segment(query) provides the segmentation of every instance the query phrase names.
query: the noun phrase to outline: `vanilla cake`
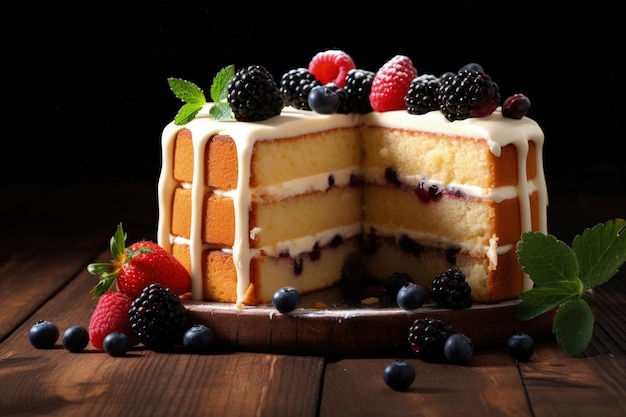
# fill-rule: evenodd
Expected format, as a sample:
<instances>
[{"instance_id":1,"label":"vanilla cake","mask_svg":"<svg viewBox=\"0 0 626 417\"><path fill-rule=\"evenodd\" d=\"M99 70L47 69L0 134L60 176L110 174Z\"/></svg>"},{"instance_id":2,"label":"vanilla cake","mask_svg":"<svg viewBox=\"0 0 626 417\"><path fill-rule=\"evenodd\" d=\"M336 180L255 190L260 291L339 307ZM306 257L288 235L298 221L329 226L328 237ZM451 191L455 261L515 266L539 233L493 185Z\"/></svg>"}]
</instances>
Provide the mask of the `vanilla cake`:
<instances>
[{"instance_id":1,"label":"vanilla cake","mask_svg":"<svg viewBox=\"0 0 626 417\"><path fill-rule=\"evenodd\" d=\"M439 110L416 116L402 110L361 114L325 114L285 107L279 115L259 122L217 121L208 116L210 103L191 121L182 126L170 122L162 133L162 167L158 187L159 207L158 243L173 253L191 272L193 299L244 305L268 304L277 288L291 285L303 294L333 286L343 279L384 282L392 272L406 272L427 290L436 274L454 266L464 271L475 301L489 303L514 299L531 282L523 276L514 248L522 232L533 230L546 231L547 194L542 161L543 134L537 123L526 117L515 119L503 117L500 107L487 116L449 122Z\"/></svg>"}]
</instances>

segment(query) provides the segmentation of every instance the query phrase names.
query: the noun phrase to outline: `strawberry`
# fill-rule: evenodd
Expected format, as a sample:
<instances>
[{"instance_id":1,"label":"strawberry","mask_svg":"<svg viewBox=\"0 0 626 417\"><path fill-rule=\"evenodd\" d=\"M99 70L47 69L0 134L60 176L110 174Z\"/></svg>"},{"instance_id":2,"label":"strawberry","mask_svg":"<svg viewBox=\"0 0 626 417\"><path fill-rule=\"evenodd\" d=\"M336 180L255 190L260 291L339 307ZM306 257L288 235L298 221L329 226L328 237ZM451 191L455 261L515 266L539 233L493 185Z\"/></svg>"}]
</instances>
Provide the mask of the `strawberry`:
<instances>
[{"instance_id":1,"label":"strawberry","mask_svg":"<svg viewBox=\"0 0 626 417\"><path fill-rule=\"evenodd\" d=\"M112 263L97 263L89 264L87 268L91 274L100 276L99 282L92 291L93 297L98 297L110 289L115 282L117 289L127 295L133 300L139 296L144 288L153 283L160 283L163 287L171 289L176 295L180 296L191 290L191 280L189 272L174 256L154 242L148 241L139 241L125 248L126 235L120 223L110 243L111 253L113 257Z\"/></svg>"},{"instance_id":2,"label":"strawberry","mask_svg":"<svg viewBox=\"0 0 626 417\"><path fill-rule=\"evenodd\" d=\"M346 52L339 50L328 50L317 53L311 60L308 67L309 72L315 76L315 78L323 84L333 83L342 89L346 84L346 76L350 70L356 68L354 61Z\"/></svg>"},{"instance_id":3,"label":"strawberry","mask_svg":"<svg viewBox=\"0 0 626 417\"><path fill-rule=\"evenodd\" d=\"M396 55L382 66L376 74L372 83L370 95L370 103L374 111L383 112L397 110L406 110L405 97L409 89L412 80L416 77L418 73L411 60L407 56L401 55Z\"/></svg>"},{"instance_id":4,"label":"strawberry","mask_svg":"<svg viewBox=\"0 0 626 417\"><path fill-rule=\"evenodd\" d=\"M137 345L139 342L131 327L129 312L132 302L131 298L120 292L107 291L101 295L95 308L91 316L89 326L89 338L91 345L97 349L103 349L103 339L109 334L115 332L124 333L129 339L132 346Z\"/></svg>"}]
</instances>

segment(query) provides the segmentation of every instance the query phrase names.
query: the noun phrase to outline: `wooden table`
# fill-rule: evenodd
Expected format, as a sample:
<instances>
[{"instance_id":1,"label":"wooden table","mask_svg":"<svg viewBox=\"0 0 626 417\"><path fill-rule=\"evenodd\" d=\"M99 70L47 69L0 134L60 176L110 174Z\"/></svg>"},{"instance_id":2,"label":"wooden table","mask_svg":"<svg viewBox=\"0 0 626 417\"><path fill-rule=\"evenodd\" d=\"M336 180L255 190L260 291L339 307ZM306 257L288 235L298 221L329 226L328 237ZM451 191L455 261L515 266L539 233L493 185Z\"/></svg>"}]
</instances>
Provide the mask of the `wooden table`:
<instances>
[{"instance_id":1,"label":"wooden table","mask_svg":"<svg viewBox=\"0 0 626 417\"><path fill-rule=\"evenodd\" d=\"M583 358L570 358L550 337L537 341L537 349L530 361L518 364L500 347L477 349L468 365L434 364L407 357L416 366L417 378L408 392L395 392L385 385L381 373L394 357L319 357L217 350L211 354L159 353L138 347L119 359L88 346L82 353L70 353L58 343L54 349L37 350L28 343L27 331L39 318L54 321L62 331L75 323L86 327L95 302L88 296L95 278L87 273L86 265L99 257L108 257L108 241L118 222L122 221L130 240L154 239L156 224L156 188L154 184L84 184L57 186L36 185L0 186L0 295L0 416L210 416L326 416L396 416L400 415L453 416L626 416L626 270L595 291L598 302L593 338ZM626 216L626 195L551 196L549 211L550 232L568 243L583 229L612 218Z\"/></svg>"}]
</instances>

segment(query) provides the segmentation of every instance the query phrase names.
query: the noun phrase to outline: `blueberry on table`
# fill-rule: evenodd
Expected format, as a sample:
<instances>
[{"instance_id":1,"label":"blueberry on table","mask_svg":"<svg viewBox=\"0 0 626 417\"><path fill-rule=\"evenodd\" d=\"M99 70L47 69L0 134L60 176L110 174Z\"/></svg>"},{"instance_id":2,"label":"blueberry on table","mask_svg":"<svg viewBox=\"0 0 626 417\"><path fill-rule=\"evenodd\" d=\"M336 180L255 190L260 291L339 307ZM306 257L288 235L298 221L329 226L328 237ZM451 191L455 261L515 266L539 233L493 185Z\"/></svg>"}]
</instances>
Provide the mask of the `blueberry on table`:
<instances>
[{"instance_id":1,"label":"blueberry on table","mask_svg":"<svg viewBox=\"0 0 626 417\"><path fill-rule=\"evenodd\" d=\"M28 336L30 343L36 348L41 349L45 349L53 347L58 339L59 335L59 330L55 323L45 320L39 320L29 329Z\"/></svg>"},{"instance_id":2,"label":"blueberry on table","mask_svg":"<svg viewBox=\"0 0 626 417\"><path fill-rule=\"evenodd\" d=\"M397 359L387 365L383 373L383 379L388 386L394 390L399 391L406 391L414 381L416 373L413 365L405 360L401 359Z\"/></svg>"},{"instance_id":3,"label":"blueberry on table","mask_svg":"<svg viewBox=\"0 0 626 417\"><path fill-rule=\"evenodd\" d=\"M461 333L455 333L448 337L444 345L444 353L449 362L454 364L463 365L469 361L473 355L473 344L470 338Z\"/></svg>"},{"instance_id":4,"label":"blueberry on table","mask_svg":"<svg viewBox=\"0 0 626 417\"><path fill-rule=\"evenodd\" d=\"M89 342L89 334L86 328L78 325L74 325L65 330L62 337L62 343L65 348L69 351L75 353L83 351Z\"/></svg>"},{"instance_id":5,"label":"blueberry on table","mask_svg":"<svg viewBox=\"0 0 626 417\"><path fill-rule=\"evenodd\" d=\"M534 352L535 347L535 343L532 337L527 334L522 332L518 332L510 337L507 342L507 349L510 356L514 359L518 361L527 361L531 357Z\"/></svg>"},{"instance_id":6,"label":"blueberry on table","mask_svg":"<svg viewBox=\"0 0 626 417\"><path fill-rule=\"evenodd\" d=\"M399 307L405 310L411 310L419 308L424 304L427 294L424 288L416 283L408 282L403 285L399 290L396 297L396 300Z\"/></svg>"},{"instance_id":7,"label":"blueberry on table","mask_svg":"<svg viewBox=\"0 0 626 417\"><path fill-rule=\"evenodd\" d=\"M103 348L105 352L114 357L119 357L123 356L127 353L130 348L130 342L128 337L126 334L119 332L114 332L109 334L104 338L103 343Z\"/></svg>"},{"instance_id":8,"label":"blueberry on table","mask_svg":"<svg viewBox=\"0 0 626 417\"><path fill-rule=\"evenodd\" d=\"M188 329L187 329L183 336L183 345L188 352L195 353L203 353L209 351L214 346L215 340L215 335L211 328L201 324L195 324Z\"/></svg>"}]
</instances>

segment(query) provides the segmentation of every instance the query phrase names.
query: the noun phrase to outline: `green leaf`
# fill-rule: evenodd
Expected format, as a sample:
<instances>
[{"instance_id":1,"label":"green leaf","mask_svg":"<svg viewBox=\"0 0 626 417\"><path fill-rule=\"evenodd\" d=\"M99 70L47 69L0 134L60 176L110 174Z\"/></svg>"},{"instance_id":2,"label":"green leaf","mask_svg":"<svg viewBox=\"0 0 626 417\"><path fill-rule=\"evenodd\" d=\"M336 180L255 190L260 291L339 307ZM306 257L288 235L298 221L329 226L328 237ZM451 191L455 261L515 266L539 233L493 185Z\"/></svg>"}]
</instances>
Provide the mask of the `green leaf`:
<instances>
[{"instance_id":1,"label":"green leaf","mask_svg":"<svg viewBox=\"0 0 626 417\"><path fill-rule=\"evenodd\" d=\"M517 256L523 270L537 286L547 286L556 281L567 281L577 279L579 271L576 255L572 249L563 242L550 235L546 235L540 232L524 232L521 238L517 245Z\"/></svg>"},{"instance_id":2,"label":"green leaf","mask_svg":"<svg viewBox=\"0 0 626 417\"><path fill-rule=\"evenodd\" d=\"M197 114L202 108L204 104L194 103L185 103L179 110L174 120L174 125L184 125L188 123L194 119Z\"/></svg>"},{"instance_id":3,"label":"green leaf","mask_svg":"<svg viewBox=\"0 0 626 417\"><path fill-rule=\"evenodd\" d=\"M109 271L109 270L112 266L111 263L92 263L87 266L87 269L90 274L95 275L101 275Z\"/></svg>"},{"instance_id":4,"label":"green leaf","mask_svg":"<svg viewBox=\"0 0 626 417\"><path fill-rule=\"evenodd\" d=\"M232 114L230 106L226 103L217 103L211 107L209 111L209 115L216 120L227 120L232 119Z\"/></svg>"},{"instance_id":5,"label":"green leaf","mask_svg":"<svg viewBox=\"0 0 626 417\"><path fill-rule=\"evenodd\" d=\"M556 313L553 324L552 330L556 337L558 344L571 356L576 357L581 355L587 347L592 337L594 324L594 316L588 304L582 298L577 298L561 304Z\"/></svg>"},{"instance_id":6,"label":"green leaf","mask_svg":"<svg viewBox=\"0 0 626 417\"><path fill-rule=\"evenodd\" d=\"M117 273L105 273L100 276L100 279L96 286L92 289L91 293L94 298L98 298L99 297L111 288L114 283L116 279Z\"/></svg>"},{"instance_id":7,"label":"green leaf","mask_svg":"<svg viewBox=\"0 0 626 417\"><path fill-rule=\"evenodd\" d=\"M516 307L515 314L515 318L519 320L528 320L550 311L562 303L572 298L577 297L580 293L581 284L579 280L577 281L562 281L553 283L555 286L547 287L536 287L524 292L517 294L522 301Z\"/></svg>"},{"instance_id":8,"label":"green leaf","mask_svg":"<svg viewBox=\"0 0 626 417\"><path fill-rule=\"evenodd\" d=\"M118 226L114 235L110 241L110 250L112 255L115 260L125 253L125 247L126 235L122 227L121 222Z\"/></svg>"},{"instance_id":9,"label":"green leaf","mask_svg":"<svg viewBox=\"0 0 626 417\"><path fill-rule=\"evenodd\" d=\"M213 101L217 103L225 101L227 98L228 91L227 90L229 81L234 78L235 74L235 68L232 64L223 68L218 72L214 78L212 83L210 92L210 96Z\"/></svg>"},{"instance_id":10,"label":"green leaf","mask_svg":"<svg viewBox=\"0 0 626 417\"><path fill-rule=\"evenodd\" d=\"M616 274L621 266L626 262L626 233L624 233L626 226L626 221L622 219L618 219L614 221L610 220L603 224L599 224L590 229L586 229L581 235L577 235L574 239L572 247L577 257L580 269L580 277L586 290L602 284L606 282Z\"/></svg>"},{"instance_id":11,"label":"green leaf","mask_svg":"<svg viewBox=\"0 0 626 417\"><path fill-rule=\"evenodd\" d=\"M176 78L168 78L168 83L173 93L181 100L186 103L193 104L197 104L204 105L206 102L206 98L202 90L195 84L191 82L182 79Z\"/></svg>"}]
</instances>

